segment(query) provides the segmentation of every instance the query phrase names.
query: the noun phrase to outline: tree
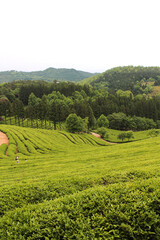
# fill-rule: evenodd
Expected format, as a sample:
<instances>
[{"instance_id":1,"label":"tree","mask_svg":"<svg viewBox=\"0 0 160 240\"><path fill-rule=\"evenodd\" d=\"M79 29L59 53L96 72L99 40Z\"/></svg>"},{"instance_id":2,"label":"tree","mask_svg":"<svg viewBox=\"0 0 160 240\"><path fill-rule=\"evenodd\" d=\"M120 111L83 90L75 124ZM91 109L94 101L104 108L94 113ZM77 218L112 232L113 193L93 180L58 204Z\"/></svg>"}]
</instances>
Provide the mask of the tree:
<instances>
[{"instance_id":1,"label":"tree","mask_svg":"<svg viewBox=\"0 0 160 240\"><path fill-rule=\"evenodd\" d=\"M89 118L87 117L83 119L83 131L87 132L89 123Z\"/></svg>"},{"instance_id":2,"label":"tree","mask_svg":"<svg viewBox=\"0 0 160 240\"><path fill-rule=\"evenodd\" d=\"M31 127L33 127L33 123L35 116L35 107L31 105L28 105L25 109L25 115L27 118L27 127L28 125L28 119L30 119L31 123Z\"/></svg>"},{"instance_id":3,"label":"tree","mask_svg":"<svg viewBox=\"0 0 160 240\"><path fill-rule=\"evenodd\" d=\"M106 118L103 114L98 118L97 123L98 127L107 127L105 128L109 127L109 122L107 118L107 116Z\"/></svg>"},{"instance_id":4,"label":"tree","mask_svg":"<svg viewBox=\"0 0 160 240\"><path fill-rule=\"evenodd\" d=\"M43 95L42 99L41 100L41 116L40 117L41 121L45 120L45 129L46 127L46 123L48 115L49 104L48 106L48 104L46 95Z\"/></svg>"},{"instance_id":5,"label":"tree","mask_svg":"<svg viewBox=\"0 0 160 240\"><path fill-rule=\"evenodd\" d=\"M58 121L57 110L56 104L55 101L51 101L49 107L49 120L53 122L54 124L54 130L56 130L56 125Z\"/></svg>"},{"instance_id":6,"label":"tree","mask_svg":"<svg viewBox=\"0 0 160 240\"><path fill-rule=\"evenodd\" d=\"M66 111L68 107L65 103L65 101L63 100L58 99L54 102L56 103L56 107L57 121L59 122L59 126L61 130L61 122L65 120L66 118Z\"/></svg>"},{"instance_id":7,"label":"tree","mask_svg":"<svg viewBox=\"0 0 160 240\"><path fill-rule=\"evenodd\" d=\"M128 141L132 138L134 138L133 134L134 133L130 131L126 133L126 137L128 140Z\"/></svg>"},{"instance_id":8,"label":"tree","mask_svg":"<svg viewBox=\"0 0 160 240\"><path fill-rule=\"evenodd\" d=\"M0 116L5 116L5 123L6 121L7 114L9 110L10 104L9 100L5 97L4 97L0 99Z\"/></svg>"},{"instance_id":9,"label":"tree","mask_svg":"<svg viewBox=\"0 0 160 240\"><path fill-rule=\"evenodd\" d=\"M28 101L28 105L32 105L33 106L39 103L40 102L40 98L37 98L34 93L31 93L29 96Z\"/></svg>"},{"instance_id":10,"label":"tree","mask_svg":"<svg viewBox=\"0 0 160 240\"><path fill-rule=\"evenodd\" d=\"M123 132L118 135L117 138L123 141L123 140L127 138L128 140L128 141L132 138L134 138L133 133L129 131L130 132Z\"/></svg>"},{"instance_id":11,"label":"tree","mask_svg":"<svg viewBox=\"0 0 160 240\"><path fill-rule=\"evenodd\" d=\"M151 137L155 137L159 135L159 131L155 129L153 129L149 131L148 135Z\"/></svg>"},{"instance_id":12,"label":"tree","mask_svg":"<svg viewBox=\"0 0 160 240\"><path fill-rule=\"evenodd\" d=\"M103 138L108 138L109 136L109 134L107 132L107 128L103 127L99 128L95 131L99 134L101 134L99 135Z\"/></svg>"},{"instance_id":13,"label":"tree","mask_svg":"<svg viewBox=\"0 0 160 240\"><path fill-rule=\"evenodd\" d=\"M71 114L67 117L66 122L66 127L68 131L73 133L78 132L82 132L84 129L84 122L82 118L78 116L74 113L72 114Z\"/></svg>"},{"instance_id":14,"label":"tree","mask_svg":"<svg viewBox=\"0 0 160 240\"><path fill-rule=\"evenodd\" d=\"M24 106L22 101L18 99L17 99L13 102L12 106L13 110L13 113L15 117L15 120L16 122L18 117L18 123L20 126L20 119L21 117L23 123L24 111Z\"/></svg>"},{"instance_id":15,"label":"tree","mask_svg":"<svg viewBox=\"0 0 160 240\"><path fill-rule=\"evenodd\" d=\"M123 141L126 137L126 133L122 132L124 133L120 133L117 137L119 139Z\"/></svg>"},{"instance_id":16,"label":"tree","mask_svg":"<svg viewBox=\"0 0 160 240\"><path fill-rule=\"evenodd\" d=\"M8 115L10 122L10 126L12 122L12 118L11 118L13 113L12 110L12 105L9 101Z\"/></svg>"},{"instance_id":17,"label":"tree","mask_svg":"<svg viewBox=\"0 0 160 240\"><path fill-rule=\"evenodd\" d=\"M109 120L109 124L110 128L120 130L124 130L128 129L129 124L128 121L127 117L124 113L120 112L118 113L114 113L107 116L108 120Z\"/></svg>"},{"instance_id":18,"label":"tree","mask_svg":"<svg viewBox=\"0 0 160 240\"><path fill-rule=\"evenodd\" d=\"M60 125L61 123L61 122L65 120L67 115L68 115L69 109L67 108L69 108L66 101L61 99L54 99L56 100L52 100L50 101L49 110L49 118L54 124L54 128L56 131L56 125L58 121Z\"/></svg>"},{"instance_id":19,"label":"tree","mask_svg":"<svg viewBox=\"0 0 160 240\"><path fill-rule=\"evenodd\" d=\"M88 105L88 109L87 113L88 121L88 129L94 127L96 123L96 120L94 116L93 111L89 104Z\"/></svg>"},{"instance_id":20,"label":"tree","mask_svg":"<svg viewBox=\"0 0 160 240\"><path fill-rule=\"evenodd\" d=\"M156 128L156 123L151 119L150 119L143 117L144 118L135 116L133 118L134 123L135 121L136 126L136 130L145 130L153 128Z\"/></svg>"},{"instance_id":21,"label":"tree","mask_svg":"<svg viewBox=\"0 0 160 240\"><path fill-rule=\"evenodd\" d=\"M129 90L125 91L121 90L118 90L116 93L117 96L121 98L128 99L126 98L133 99L134 98L133 93Z\"/></svg>"}]
</instances>

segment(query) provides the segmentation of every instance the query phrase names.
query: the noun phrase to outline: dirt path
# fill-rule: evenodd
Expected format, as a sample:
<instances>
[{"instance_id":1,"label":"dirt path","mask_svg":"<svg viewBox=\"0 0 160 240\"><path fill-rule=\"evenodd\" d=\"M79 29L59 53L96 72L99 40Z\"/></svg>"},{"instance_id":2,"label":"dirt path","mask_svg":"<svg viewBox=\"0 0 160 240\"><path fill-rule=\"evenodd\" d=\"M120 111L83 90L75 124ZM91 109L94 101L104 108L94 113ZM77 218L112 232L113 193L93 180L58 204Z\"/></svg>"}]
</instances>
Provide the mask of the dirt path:
<instances>
[{"instance_id":1,"label":"dirt path","mask_svg":"<svg viewBox=\"0 0 160 240\"><path fill-rule=\"evenodd\" d=\"M5 136L7 135L2 132L0 132L0 145L2 145L4 143L8 145L9 145L9 140L7 136Z\"/></svg>"},{"instance_id":2,"label":"dirt path","mask_svg":"<svg viewBox=\"0 0 160 240\"><path fill-rule=\"evenodd\" d=\"M103 139L101 137L99 134L92 132L91 133L92 135L102 140L103 141L104 141L110 144L118 144L116 143L110 142Z\"/></svg>"}]
</instances>

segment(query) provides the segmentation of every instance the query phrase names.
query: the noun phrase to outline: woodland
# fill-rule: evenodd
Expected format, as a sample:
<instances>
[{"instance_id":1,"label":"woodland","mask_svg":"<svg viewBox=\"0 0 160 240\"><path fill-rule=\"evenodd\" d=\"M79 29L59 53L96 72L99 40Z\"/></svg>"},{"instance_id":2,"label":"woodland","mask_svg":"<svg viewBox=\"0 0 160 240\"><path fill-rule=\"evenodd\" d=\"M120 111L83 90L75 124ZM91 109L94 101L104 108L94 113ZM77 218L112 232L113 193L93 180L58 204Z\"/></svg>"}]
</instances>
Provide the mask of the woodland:
<instances>
[{"instance_id":1,"label":"woodland","mask_svg":"<svg viewBox=\"0 0 160 240\"><path fill-rule=\"evenodd\" d=\"M59 82L55 80L51 83L43 81L14 81L10 83L5 83L0 85L0 109L1 121L4 122L6 118L10 118L10 124L12 124L12 119L14 116L16 123L23 124L24 119L31 122L33 119L42 121L43 122L50 121L54 123L54 130L57 124L65 121L69 114L75 113L75 114L83 119L88 118L88 129L95 127L96 121L102 114L108 118L110 128L121 130L146 130L152 128L160 128L160 95L158 94L151 96L150 93L153 92L153 86L146 92L148 88L148 85L139 85L139 90L137 95L133 94L131 90L125 90L121 87L123 89L119 89L113 92L112 88L106 89L102 87L98 89L89 84L77 84L70 82Z\"/></svg>"}]
</instances>

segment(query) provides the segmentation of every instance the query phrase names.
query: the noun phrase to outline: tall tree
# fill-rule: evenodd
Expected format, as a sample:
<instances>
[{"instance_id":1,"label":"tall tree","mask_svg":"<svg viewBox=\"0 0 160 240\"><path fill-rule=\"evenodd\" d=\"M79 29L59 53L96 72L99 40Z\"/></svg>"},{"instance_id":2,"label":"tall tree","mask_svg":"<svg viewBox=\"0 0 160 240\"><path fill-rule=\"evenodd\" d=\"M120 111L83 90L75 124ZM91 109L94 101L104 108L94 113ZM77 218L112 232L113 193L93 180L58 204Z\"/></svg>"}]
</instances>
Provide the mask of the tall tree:
<instances>
[{"instance_id":1,"label":"tall tree","mask_svg":"<svg viewBox=\"0 0 160 240\"><path fill-rule=\"evenodd\" d=\"M18 99L17 99L13 102L12 106L13 110L13 113L15 117L15 119L16 123L18 118L18 123L20 127L20 119L22 119L22 123L23 125L24 110L24 106L22 101Z\"/></svg>"},{"instance_id":2,"label":"tall tree","mask_svg":"<svg viewBox=\"0 0 160 240\"><path fill-rule=\"evenodd\" d=\"M102 114L98 119L97 122L98 127L107 127L105 128L109 127L109 122L107 118L107 117Z\"/></svg>"},{"instance_id":3,"label":"tall tree","mask_svg":"<svg viewBox=\"0 0 160 240\"><path fill-rule=\"evenodd\" d=\"M53 122L54 126L54 130L56 130L56 126L58 121L57 106L55 101L51 101L49 105L49 120Z\"/></svg>"},{"instance_id":4,"label":"tall tree","mask_svg":"<svg viewBox=\"0 0 160 240\"><path fill-rule=\"evenodd\" d=\"M5 121L6 123L7 112L8 114L10 104L9 100L6 98L1 98L0 101L0 116L4 116L5 117Z\"/></svg>"},{"instance_id":5,"label":"tall tree","mask_svg":"<svg viewBox=\"0 0 160 240\"><path fill-rule=\"evenodd\" d=\"M71 114L67 117L66 122L66 127L68 131L73 133L78 132L80 132L84 130L84 122L82 118L78 116L74 113L75 114Z\"/></svg>"}]
</instances>

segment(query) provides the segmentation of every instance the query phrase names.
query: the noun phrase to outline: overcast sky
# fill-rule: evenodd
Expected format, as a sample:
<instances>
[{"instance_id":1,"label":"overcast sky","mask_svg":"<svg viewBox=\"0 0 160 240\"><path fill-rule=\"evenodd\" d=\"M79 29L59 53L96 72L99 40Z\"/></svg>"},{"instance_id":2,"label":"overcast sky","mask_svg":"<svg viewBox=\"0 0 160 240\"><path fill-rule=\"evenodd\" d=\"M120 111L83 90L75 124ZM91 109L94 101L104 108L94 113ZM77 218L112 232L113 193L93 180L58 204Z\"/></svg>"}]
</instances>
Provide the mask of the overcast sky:
<instances>
[{"instance_id":1,"label":"overcast sky","mask_svg":"<svg viewBox=\"0 0 160 240\"><path fill-rule=\"evenodd\" d=\"M49 67L62 68L73 68L80 70L91 72L103 72L110 68L121 66L133 65L150 66L160 66L160 0L0 0L0 71L12 70L23 71L32 71L43 70Z\"/></svg>"}]
</instances>

